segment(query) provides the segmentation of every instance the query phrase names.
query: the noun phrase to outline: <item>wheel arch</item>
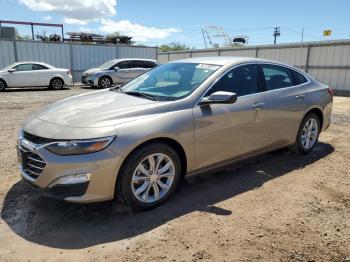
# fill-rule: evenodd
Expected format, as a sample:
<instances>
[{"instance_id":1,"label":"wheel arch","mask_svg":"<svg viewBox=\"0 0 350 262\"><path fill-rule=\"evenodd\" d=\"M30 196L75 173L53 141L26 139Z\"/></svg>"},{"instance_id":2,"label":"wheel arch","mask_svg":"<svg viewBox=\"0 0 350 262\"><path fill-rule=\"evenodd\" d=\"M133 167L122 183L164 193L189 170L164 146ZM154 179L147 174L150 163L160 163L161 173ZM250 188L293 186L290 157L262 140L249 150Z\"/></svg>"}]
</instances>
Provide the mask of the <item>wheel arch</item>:
<instances>
[{"instance_id":1,"label":"wheel arch","mask_svg":"<svg viewBox=\"0 0 350 262\"><path fill-rule=\"evenodd\" d=\"M8 87L6 80L0 77L0 81L3 81L5 84L5 88Z\"/></svg>"},{"instance_id":2,"label":"wheel arch","mask_svg":"<svg viewBox=\"0 0 350 262\"><path fill-rule=\"evenodd\" d=\"M64 85L65 85L65 82L63 77L59 75L55 75L50 79L50 83L48 84L52 85L51 84L54 79L58 79L62 80Z\"/></svg>"},{"instance_id":3,"label":"wheel arch","mask_svg":"<svg viewBox=\"0 0 350 262\"><path fill-rule=\"evenodd\" d=\"M98 79L98 85L101 78L102 79L104 77L109 78L111 82L111 85L113 85L113 81L112 77L106 74L99 76Z\"/></svg>"},{"instance_id":4,"label":"wheel arch","mask_svg":"<svg viewBox=\"0 0 350 262\"><path fill-rule=\"evenodd\" d=\"M117 194L118 188L118 184L120 177L119 175L125 164L132 154L140 148L150 144L160 143L161 144L165 144L169 146L174 150L176 151L180 158L181 166L181 178L182 180L185 176L187 172L187 156L185 151L183 147L179 142L172 138L166 137L159 137L157 138L153 138L143 142L138 145L131 150L124 159L119 169L116 180L115 194Z\"/></svg>"},{"instance_id":5,"label":"wheel arch","mask_svg":"<svg viewBox=\"0 0 350 262\"><path fill-rule=\"evenodd\" d=\"M312 108L310 108L305 114L303 118L304 119L306 115L310 114L311 113L315 113L318 117L320 121L321 126L320 127L320 131L322 131L324 122L324 117L323 112L320 108L316 107Z\"/></svg>"}]
</instances>

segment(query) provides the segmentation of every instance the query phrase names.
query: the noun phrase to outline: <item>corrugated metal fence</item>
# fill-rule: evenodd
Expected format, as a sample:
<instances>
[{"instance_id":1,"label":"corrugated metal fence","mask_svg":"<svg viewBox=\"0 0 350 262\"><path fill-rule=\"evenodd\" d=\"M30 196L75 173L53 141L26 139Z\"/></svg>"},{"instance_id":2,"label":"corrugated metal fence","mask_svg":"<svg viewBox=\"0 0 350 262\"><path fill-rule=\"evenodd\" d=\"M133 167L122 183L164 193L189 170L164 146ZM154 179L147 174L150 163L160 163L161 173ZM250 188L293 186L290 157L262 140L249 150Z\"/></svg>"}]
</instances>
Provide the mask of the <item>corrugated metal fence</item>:
<instances>
[{"instance_id":1,"label":"corrugated metal fence","mask_svg":"<svg viewBox=\"0 0 350 262\"><path fill-rule=\"evenodd\" d=\"M71 69L75 81L79 81L81 77L81 72L87 69L100 65L109 60L119 58L142 58L157 59L157 48L155 47L124 46L108 45L86 44L60 43L52 43L37 41L18 41L0 40L0 69L12 63L19 61L36 61L48 63L56 67Z\"/></svg>"},{"instance_id":2,"label":"corrugated metal fence","mask_svg":"<svg viewBox=\"0 0 350 262\"><path fill-rule=\"evenodd\" d=\"M350 92L350 40L344 40L340 41L333 41L313 42L303 43L302 48L300 44L287 44L256 46L252 46L240 48L210 49L160 53L158 55L158 59L160 63L165 63L169 61L186 58L208 56L236 56L255 57L269 59L282 62L300 67L319 80L329 85L340 93L342 92Z\"/></svg>"}]
</instances>

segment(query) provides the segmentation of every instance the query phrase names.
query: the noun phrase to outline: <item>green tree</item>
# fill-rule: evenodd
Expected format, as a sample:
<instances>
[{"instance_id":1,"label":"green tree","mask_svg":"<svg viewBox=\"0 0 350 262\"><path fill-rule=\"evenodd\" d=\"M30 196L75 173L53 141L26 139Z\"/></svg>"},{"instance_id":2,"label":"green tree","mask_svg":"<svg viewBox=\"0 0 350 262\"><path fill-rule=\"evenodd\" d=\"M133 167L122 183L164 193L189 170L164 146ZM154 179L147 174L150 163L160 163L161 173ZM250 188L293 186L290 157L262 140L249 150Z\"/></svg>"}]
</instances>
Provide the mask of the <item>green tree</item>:
<instances>
[{"instance_id":1,"label":"green tree","mask_svg":"<svg viewBox=\"0 0 350 262\"><path fill-rule=\"evenodd\" d=\"M183 44L182 44L178 42L171 42L173 43L165 44L161 45L158 47L160 52L177 51L188 50L191 48Z\"/></svg>"}]
</instances>

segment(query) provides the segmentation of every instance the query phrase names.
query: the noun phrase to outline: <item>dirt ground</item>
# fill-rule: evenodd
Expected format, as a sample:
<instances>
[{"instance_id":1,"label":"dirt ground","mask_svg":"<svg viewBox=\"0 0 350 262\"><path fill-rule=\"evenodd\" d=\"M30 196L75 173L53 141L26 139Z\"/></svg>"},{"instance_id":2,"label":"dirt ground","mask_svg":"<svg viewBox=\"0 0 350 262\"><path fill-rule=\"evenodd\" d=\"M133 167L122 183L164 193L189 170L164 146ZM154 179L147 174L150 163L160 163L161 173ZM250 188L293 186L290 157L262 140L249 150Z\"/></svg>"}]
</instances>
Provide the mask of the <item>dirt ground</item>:
<instances>
[{"instance_id":1,"label":"dirt ground","mask_svg":"<svg viewBox=\"0 0 350 262\"><path fill-rule=\"evenodd\" d=\"M0 207L1 211L0 230L0 261L159 261L258 261L350 261L350 98L336 97L331 127L320 136L320 142L314 152L305 156L300 156L283 149L228 167L220 172L189 177L176 194L159 208L145 212L133 213L115 201L92 205L74 205L45 198L34 189L21 180L17 165L15 147L17 133L22 122L31 113L52 101L91 90L74 87L64 91L16 90L0 93Z\"/></svg>"}]
</instances>

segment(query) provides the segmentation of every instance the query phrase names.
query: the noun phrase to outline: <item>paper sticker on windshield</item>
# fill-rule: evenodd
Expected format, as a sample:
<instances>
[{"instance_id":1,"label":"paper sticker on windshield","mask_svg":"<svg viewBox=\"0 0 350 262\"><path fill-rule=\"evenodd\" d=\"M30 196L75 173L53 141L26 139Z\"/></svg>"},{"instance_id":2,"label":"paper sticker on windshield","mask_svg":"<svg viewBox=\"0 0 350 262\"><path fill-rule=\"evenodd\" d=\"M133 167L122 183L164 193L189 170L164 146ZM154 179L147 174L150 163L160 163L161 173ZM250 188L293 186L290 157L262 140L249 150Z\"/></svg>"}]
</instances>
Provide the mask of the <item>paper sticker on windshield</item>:
<instances>
[{"instance_id":1,"label":"paper sticker on windshield","mask_svg":"<svg viewBox=\"0 0 350 262\"><path fill-rule=\"evenodd\" d=\"M216 70L221 66L213 65L203 64L199 64L195 67L198 69L203 69L212 70Z\"/></svg>"}]
</instances>

